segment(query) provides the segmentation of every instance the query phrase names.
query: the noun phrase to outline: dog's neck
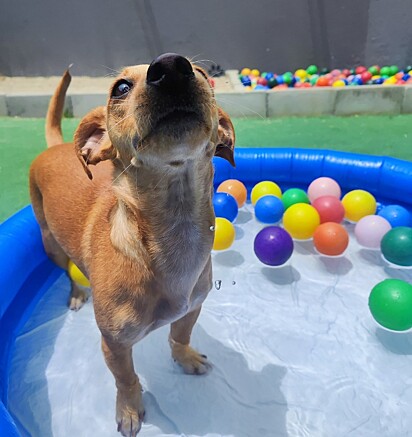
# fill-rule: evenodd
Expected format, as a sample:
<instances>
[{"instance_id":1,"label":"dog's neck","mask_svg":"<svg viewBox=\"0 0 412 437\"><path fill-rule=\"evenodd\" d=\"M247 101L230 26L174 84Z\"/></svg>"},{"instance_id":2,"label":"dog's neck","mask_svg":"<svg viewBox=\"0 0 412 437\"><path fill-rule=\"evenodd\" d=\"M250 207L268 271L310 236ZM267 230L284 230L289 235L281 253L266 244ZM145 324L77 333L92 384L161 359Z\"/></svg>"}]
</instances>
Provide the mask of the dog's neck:
<instances>
[{"instance_id":1,"label":"dog's neck","mask_svg":"<svg viewBox=\"0 0 412 437\"><path fill-rule=\"evenodd\" d=\"M212 228L214 221L212 202L213 178L213 171L211 162L188 160L177 169L156 169L143 167L137 168L132 167L122 173L118 170L115 171L113 188L118 201L111 214L111 237L113 245L127 256L136 259L142 256L150 256L157 259L167 259L169 271L178 272L182 262L187 257L186 265L196 253L203 259L210 251L213 238ZM152 256L162 252L162 256Z\"/></svg>"}]
</instances>

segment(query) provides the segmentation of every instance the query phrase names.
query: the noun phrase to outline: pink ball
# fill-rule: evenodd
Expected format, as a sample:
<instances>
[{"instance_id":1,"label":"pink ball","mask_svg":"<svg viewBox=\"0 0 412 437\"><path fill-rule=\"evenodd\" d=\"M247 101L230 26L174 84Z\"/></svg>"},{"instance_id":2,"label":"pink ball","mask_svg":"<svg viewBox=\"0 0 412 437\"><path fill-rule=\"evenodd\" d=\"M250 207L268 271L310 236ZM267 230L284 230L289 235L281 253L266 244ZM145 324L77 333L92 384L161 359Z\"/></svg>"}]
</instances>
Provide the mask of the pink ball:
<instances>
[{"instance_id":1,"label":"pink ball","mask_svg":"<svg viewBox=\"0 0 412 437\"><path fill-rule=\"evenodd\" d=\"M310 200L312 204L317 198L324 196L331 196L336 197L339 199L341 195L341 190L339 184L334 180L328 177L321 177L316 179L309 185L307 193Z\"/></svg>"},{"instance_id":2,"label":"pink ball","mask_svg":"<svg viewBox=\"0 0 412 437\"><path fill-rule=\"evenodd\" d=\"M321 196L316 199L312 202L312 206L318 211L320 218L320 223L332 222L339 223L343 221L345 214L345 210L341 202L338 197L332 196Z\"/></svg>"},{"instance_id":3,"label":"pink ball","mask_svg":"<svg viewBox=\"0 0 412 437\"><path fill-rule=\"evenodd\" d=\"M390 223L384 218L380 216L376 215L369 215L360 219L357 223L354 230L356 239L361 246L372 249L379 249L381 241L384 236L391 228Z\"/></svg>"}]
</instances>

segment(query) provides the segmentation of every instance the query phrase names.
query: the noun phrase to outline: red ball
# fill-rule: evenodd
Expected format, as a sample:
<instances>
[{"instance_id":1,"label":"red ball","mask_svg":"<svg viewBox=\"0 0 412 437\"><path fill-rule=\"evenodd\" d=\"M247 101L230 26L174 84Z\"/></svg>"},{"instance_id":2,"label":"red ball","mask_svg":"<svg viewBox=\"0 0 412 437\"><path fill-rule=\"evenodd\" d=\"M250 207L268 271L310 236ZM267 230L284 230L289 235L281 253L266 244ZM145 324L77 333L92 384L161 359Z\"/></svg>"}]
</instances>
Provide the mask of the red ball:
<instances>
[{"instance_id":1,"label":"red ball","mask_svg":"<svg viewBox=\"0 0 412 437\"><path fill-rule=\"evenodd\" d=\"M351 75L351 71L348 69L344 69L341 71L343 72L341 73L347 77L350 75Z\"/></svg>"},{"instance_id":2,"label":"red ball","mask_svg":"<svg viewBox=\"0 0 412 437\"><path fill-rule=\"evenodd\" d=\"M365 72L361 73L361 78L364 83L367 83L370 79L371 81L372 76L372 75L373 74L368 71L363 71Z\"/></svg>"},{"instance_id":3,"label":"red ball","mask_svg":"<svg viewBox=\"0 0 412 437\"><path fill-rule=\"evenodd\" d=\"M268 82L266 78L260 77L257 81L257 83L258 85L267 86Z\"/></svg>"},{"instance_id":4,"label":"red ball","mask_svg":"<svg viewBox=\"0 0 412 437\"><path fill-rule=\"evenodd\" d=\"M364 66L358 66L357 68L356 66L355 73L357 74L361 74L366 71L367 71L367 68Z\"/></svg>"},{"instance_id":5,"label":"red ball","mask_svg":"<svg viewBox=\"0 0 412 437\"><path fill-rule=\"evenodd\" d=\"M337 223L341 223L344 218L345 214L345 210L341 202L337 197L331 196L321 196L316 199L311 205L318 211L320 218L320 223L332 222Z\"/></svg>"}]
</instances>

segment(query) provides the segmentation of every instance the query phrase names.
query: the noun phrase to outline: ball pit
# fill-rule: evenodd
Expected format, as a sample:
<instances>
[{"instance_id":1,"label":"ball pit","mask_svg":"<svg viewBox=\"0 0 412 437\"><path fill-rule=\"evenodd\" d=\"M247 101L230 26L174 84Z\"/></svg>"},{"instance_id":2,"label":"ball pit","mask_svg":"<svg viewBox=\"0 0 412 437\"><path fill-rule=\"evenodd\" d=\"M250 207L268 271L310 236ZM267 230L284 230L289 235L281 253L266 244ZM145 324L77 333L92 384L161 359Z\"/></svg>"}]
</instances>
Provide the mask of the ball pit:
<instances>
[{"instance_id":1,"label":"ball pit","mask_svg":"<svg viewBox=\"0 0 412 437\"><path fill-rule=\"evenodd\" d=\"M408 435L412 422L409 414L410 396L407 387L411 362L409 334L386 332L374 325L368 311L367 293L377 282L371 284L377 276L382 280L392 269L384 270L377 260L372 279L367 266L376 258L368 256L362 265L363 252L354 240L343 258L329 260L313 255L309 242L297 243L289 264L274 270L264 265L254 265L253 238L247 231L262 229L255 223L248 203L241 214L244 236L240 233L230 252L213 254L214 278L222 280L221 291L210 293L194 336L197 344L205 346L217 369L225 369L228 363L236 365L236 373L212 372L208 379L209 391L199 399L201 409L213 406L215 428L209 431L254 435L261 430L269 435L278 425L284 431L291 429L299 434L309 431L313 434L334 435L356 429L359 435L382 435L389 430L394 435ZM72 371L72 362L58 365L55 355L56 346L61 350L63 341L70 346L76 324L87 336L91 332L92 306L88 305L75 315L67 312L61 298L57 301L57 319L48 320L44 315L50 305L48 290L63 274L46 257L41 245L41 238L30 208L26 208L1 227L0 250L3 261L0 277L2 335L0 341L0 385L2 390L0 428L5 435L20 436L10 414L19 419L19 429L28 430L24 409L30 407L30 416L41 431L30 435L46 435L55 430L56 412L53 396L64 387L70 394L68 412L78 414L69 407L77 403L80 385L86 380L106 381L107 368L89 366L96 355L101 360L98 331L91 341L72 345L72 358L80 363L76 378L60 379ZM412 209L412 165L389 158L362 156L325 151L252 149L238 151L236 155L237 168L233 169L220 159L216 159L216 187L225 179L240 178L250 190L260 180L276 180L282 188L297 186L305 189L317 175L333 175L345 191L361 187L375 195L383 204L398 203ZM150 385L148 408L152 419L141 432L180 434L194 428L198 424L188 421L185 412L191 405L186 395L188 380L178 372L171 372L168 360L159 359L159 345L167 349L168 327L164 327L141 344L139 370L144 376L153 372L153 362L158 375L167 374L165 380ZM98 406L98 399L105 397L105 385L110 386L107 402L115 402L111 380L106 384L101 384L97 393L88 393L85 402L87 411ZM167 394L171 386L182 401L182 415L174 414L174 423L169 426L164 420L163 410L174 411L173 399L169 400ZM255 387L259 430L250 418L251 404L243 399L250 399L250 387ZM95 423L105 429L112 427L112 417L106 418L105 409L96 410ZM88 436L91 424L64 420L63 433L75 435L75 425L84 426ZM241 401L232 405L233 396L224 389L235 382ZM33 394L25 389L31 377L42 392ZM43 332L48 332L44 349L28 340L41 338ZM15 363L21 361L27 373L13 374ZM44 324L36 327L37 308L43 316ZM305 419L301 427L294 420L300 413ZM399 274L410 280L412 272L401 270ZM39 372L35 365L42 356L45 360ZM249 251L240 251L241 242L249 244ZM222 393L211 404L209 394ZM265 341L264 355L256 341ZM43 406L44 388L48 391L47 404ZM66 297L67 284L63 285L60 296ZM255 319L248 318L254 309L259 312ZM254 361L250 350L256 350L258 361ZM382 423L382 411L391 411ZM252 332L253 336L245 339L244 332ZM159 409L153 399L162 399ZM276 400L276 410L268 399ZM233 256L238 251L245 257ZM361 381L355 388L352 381ZM145 390L149 383L143 378ZM398 402L393 410L393 398ZM335 360L323 359L333 355ZM342 286L349 279L350 286ZM83 334L75 339L83 341ZM237 419L228 421L228 415Z\"/></svg>"},{"instance_id":2,"label":"ball pit","mask_svg":"<svg viewBox=\"0 0 412 437\"><path fill-rule=\"evenodd\" d=\"M239 79L242 84L249 89L266 90L275 90L280 87L301 89L308 87L338 87L372 85L408 85L412 84L411 76L412 72L410 66L400 69L397 65L387 66L383 66L373 65L368 68L364 66L358 66L353 69L334 69L330 71L323 69L320 71L316 65L310 65L306 69L298 68L294 73L290 72L280 73L269 72L261 73L256 69L243 68L239 73Z\"/></svg>"}]
</instances>

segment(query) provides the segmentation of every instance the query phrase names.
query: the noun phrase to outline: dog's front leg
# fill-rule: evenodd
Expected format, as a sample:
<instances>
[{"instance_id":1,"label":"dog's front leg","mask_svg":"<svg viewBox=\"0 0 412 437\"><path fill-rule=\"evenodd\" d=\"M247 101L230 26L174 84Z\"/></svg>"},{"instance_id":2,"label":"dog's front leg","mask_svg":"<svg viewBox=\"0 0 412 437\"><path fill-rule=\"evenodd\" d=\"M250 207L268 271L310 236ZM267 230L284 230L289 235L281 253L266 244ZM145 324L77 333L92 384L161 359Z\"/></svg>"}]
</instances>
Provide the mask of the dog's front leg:
<instances>
[{"instance_id":1,"label":"dog's front leg","mask_svg":"<svg viewBox=\"0 0 412 437\"><path fill-rule=\"evenodd\" d=\"M189 346L192 330L199 316L201 310L201 306L190 312L180 319L172 323L169 338L169 342L171 349L173 358L177 363L181 365L185 372L191 374L204 374L211 367L206 356L199 353ZM196 284L193 291L193 296L199 297L203 300L206 297L212 286L212 267L210 256L205 267Z\"/></svg>"},{"instance_id":2,"label":"dog's front leg","mask_svg":"<svg viewBox=\"0 0 412 437\"><path fill-rule=\"evenodd\" d=\"M171 324L171 329L169 337L169 342L171 349L173 358L183 369L187 374L202 374L206 373L210 366L206 356L199 353L189 345L191 333L194 325L200 313L201 307L185 315L184 317Z\"/></svg>"},{"instance_id":3,"label":"dog's front leg","mask_svg":"<svg viewBox=\"0 0 412 437\"><path fill-rule=\"evenodd\" d=\"M142 401L141 386L137 376L134 370L132 354L132 347L123 345L103 337L102 338L102 347L106 363L114 376L116 383L117 390L116 413L116 420L118 424L118 430L124 437L132 437L136 436L140 429L145 413Z\"/></svg>"}]
</instances>

